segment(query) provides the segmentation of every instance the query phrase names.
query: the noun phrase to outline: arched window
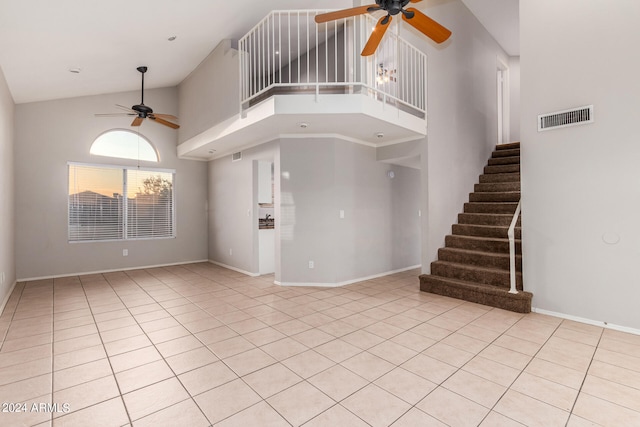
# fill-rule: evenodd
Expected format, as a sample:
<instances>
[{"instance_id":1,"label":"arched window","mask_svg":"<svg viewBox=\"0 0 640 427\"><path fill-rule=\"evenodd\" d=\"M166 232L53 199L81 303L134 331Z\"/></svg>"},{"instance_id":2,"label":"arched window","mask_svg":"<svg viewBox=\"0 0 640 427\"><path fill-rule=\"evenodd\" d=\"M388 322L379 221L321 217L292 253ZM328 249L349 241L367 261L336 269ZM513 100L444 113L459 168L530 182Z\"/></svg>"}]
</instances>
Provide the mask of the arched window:
<instances>
[{"instance_id":1,"label":"arched window","mask_svg":"<svg viewBox=\"0 0 640 427\"><path fill-rule=\"evenodd\" d=\"M126 130L117 129L108 131L98 136L91 146L90 153L94 155L154 162L159 162L158 154L152 144L142 135Z\"/></svg>"}]
</instances>

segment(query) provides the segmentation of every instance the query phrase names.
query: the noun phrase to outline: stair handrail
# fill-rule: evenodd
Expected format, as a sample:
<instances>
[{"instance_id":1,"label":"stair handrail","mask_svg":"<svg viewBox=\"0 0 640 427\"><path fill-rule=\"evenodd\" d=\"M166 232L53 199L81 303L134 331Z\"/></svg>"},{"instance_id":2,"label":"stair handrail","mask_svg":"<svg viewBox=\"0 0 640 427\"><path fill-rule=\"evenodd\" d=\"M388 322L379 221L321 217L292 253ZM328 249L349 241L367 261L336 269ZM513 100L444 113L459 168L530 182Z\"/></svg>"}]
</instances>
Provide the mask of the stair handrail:
<instances>
[{"instance_id":1,"label":"stair handrail","mask_svg":"<svg viewBox=\"0 0 640 427\"><path fill-rule=\"evenodd\" d=\"M521 200L519 200L518 204L516 209L508 231L509 248L510 256L510 289L509 293L516 294L518 293L516 286L516 277L515 248L515 229L518 218L520 214L521 208Z\"/></svg>"}]
</instances>

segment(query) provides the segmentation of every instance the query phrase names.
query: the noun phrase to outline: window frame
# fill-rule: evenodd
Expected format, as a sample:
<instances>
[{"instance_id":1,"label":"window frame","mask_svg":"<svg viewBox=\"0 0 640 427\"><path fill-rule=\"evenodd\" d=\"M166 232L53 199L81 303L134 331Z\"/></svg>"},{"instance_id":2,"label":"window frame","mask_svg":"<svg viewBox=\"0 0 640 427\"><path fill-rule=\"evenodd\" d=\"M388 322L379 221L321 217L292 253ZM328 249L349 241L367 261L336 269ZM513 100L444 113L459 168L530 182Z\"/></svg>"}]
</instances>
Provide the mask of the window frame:
<instances>
[{"instance_id":1,"label":"window frame","mask_svg":"<svg viewBox=\"0 0 640 427\"><path fill-rule=\"evenodd\" d=\"M175 199L176 169L157 168L134 166L79 162L67 161L67 168L67 240L69 244L86 243L113 242L134 241L175 239L177 236L177 221ZM72 165L73 166L120 170L123 176L122 189L123 198L121 238L71 240L71 201L69 191L69 183ZM128 185L127 172L130 170L157 173L167 173L172 175L171 192L171 235L152 237L128 237Z\"/></svg>"}]
</instances>

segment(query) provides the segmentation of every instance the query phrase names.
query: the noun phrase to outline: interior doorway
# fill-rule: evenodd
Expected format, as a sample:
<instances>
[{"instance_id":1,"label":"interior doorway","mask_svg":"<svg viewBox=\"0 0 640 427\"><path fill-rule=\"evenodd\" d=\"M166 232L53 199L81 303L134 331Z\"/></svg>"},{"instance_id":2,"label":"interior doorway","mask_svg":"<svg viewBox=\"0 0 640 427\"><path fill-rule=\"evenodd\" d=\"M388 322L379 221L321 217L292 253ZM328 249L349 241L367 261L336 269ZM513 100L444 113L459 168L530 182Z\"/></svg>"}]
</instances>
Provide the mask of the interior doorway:
<instances>
[{"instance_id":1,"label":"interior doorway","mask_svg":"<svg viewBox=\"0 0 640 427\"><path fill-rule=\"evenodd\" d=\"M506 62L499 58L498 57L497 64L496 80L497 94L497 144L511 143L510 138L509 125L510 121L509 102L509 68Z\"/></svg>"}]
</instances>

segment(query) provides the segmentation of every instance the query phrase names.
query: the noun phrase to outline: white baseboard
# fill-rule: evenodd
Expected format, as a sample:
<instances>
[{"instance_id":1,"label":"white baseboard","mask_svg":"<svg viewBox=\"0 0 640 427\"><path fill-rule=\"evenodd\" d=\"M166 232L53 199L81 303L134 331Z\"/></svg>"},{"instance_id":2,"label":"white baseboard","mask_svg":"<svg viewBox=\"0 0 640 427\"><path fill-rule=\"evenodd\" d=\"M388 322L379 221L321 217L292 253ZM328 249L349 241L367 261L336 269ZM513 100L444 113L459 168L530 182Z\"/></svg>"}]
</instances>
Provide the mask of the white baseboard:
<instances>
[{"instance_id":1,"label":"white baseboard","mask_svg":"<svg viewBox=\"0 0 640 427\"><path fill-rule=\"evenodd\" d=\"M302 282L273 282L276 284L281 286L302 287L339 287L377 278L414 269L422 267L420 265L416 265L408 267L400 269L384 272L369 276L353 279L346 281L339 282L333 283L324 283Z\"/></svg>"},{"instance_id":2,"label":"white baseboard","mask_svg":"<svg viewBox=\"0 0 640 427\"><path fill-rule=\"evenodd\" d=\"M0 315L2 315L11 295L15 288L17 283L19 282L15 281L5 296L0 307Z\"/></svg>"},{"instance_id":3,"label":"white baseboard","mask_svg":"<svg viewBox=\"0 0 640 427\"><path fill-rule=\"evenodd\" d=\"M257 277L261 275L258 273L252 273L235 267L231 266L212 260L208 260L208 262L217 265L221 267L241 273L251 277Z\"/></svg>"},{"instance_id":4,"label":"white baseboard","mask_svg":"<svg viewBox=\"0 0 640 427\"><path fill-rule=\"evenodd\" d=\"M563 313L560 313L532 307L532 312L551 316L565 319L587 324L601 327L631 334L640 335L640 329L637 329L624 326L617 325L606 322L598 321L594 320L571 315Z\"/></svg>"},{"instance_id":5,"label":"white baseboard","mask_svg":"<svg viewBox=\"0 0 640 427\"><path fill-rule=\"evenodd\" d=\"M187 264L204 263L209 261L205 259L203 260L183 261L179 262L162 264L142 266L129 267L95 271L71 273L67 273L63 274L39 277L29 278L24 278L18 279L18 282L22 282L40 280L53 279L57 278L77 276L108 273L123 271L128 271L145 269L167 267Z\"/></svg>"}]
</instances>

